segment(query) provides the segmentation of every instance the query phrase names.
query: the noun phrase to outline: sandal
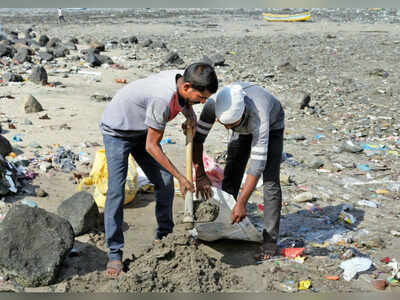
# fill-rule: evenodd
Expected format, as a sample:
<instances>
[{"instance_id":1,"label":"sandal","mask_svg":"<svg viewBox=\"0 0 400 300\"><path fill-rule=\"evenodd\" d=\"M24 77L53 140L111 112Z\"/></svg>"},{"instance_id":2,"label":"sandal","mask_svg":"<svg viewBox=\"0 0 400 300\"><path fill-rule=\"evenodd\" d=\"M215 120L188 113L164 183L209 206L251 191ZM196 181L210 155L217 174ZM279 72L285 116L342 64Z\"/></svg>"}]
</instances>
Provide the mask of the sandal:
<instances>
[{"instance_id":1,"label":"sandal","mask_svg":"<svg viewBox=\"0 0 400 300\"><path fill-rule=\"evenodd\" d=\"M106 272L108 276L114 278L119 276L123 269L123 265L121 261L119 260L110 260L107 264L106 268Z\"/></svg>"},{"instance_id":2,"label":"sandal","mask_svg":"<svg viewBox=\"0 0 400 300\"><path fill-rule=\"evenodd\" d=\"M258 261L265 261L270 259L276 255L277 255L278 251L278 245L277 247L276 243L268 243L264 242L262 246L260 248L260 253L256 254L254 258Z\"/></svg>"}]
</instances>

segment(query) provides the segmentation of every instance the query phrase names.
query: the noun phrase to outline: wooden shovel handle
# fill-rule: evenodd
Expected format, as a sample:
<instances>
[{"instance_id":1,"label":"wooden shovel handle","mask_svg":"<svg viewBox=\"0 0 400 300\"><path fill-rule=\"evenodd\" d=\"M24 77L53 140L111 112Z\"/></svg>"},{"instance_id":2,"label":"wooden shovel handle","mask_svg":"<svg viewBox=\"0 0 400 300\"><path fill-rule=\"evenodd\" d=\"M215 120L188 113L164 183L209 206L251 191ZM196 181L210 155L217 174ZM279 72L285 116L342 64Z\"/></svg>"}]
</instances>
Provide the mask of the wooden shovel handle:
<instances>
[{"instance_id":1,"label":"wooden shovel handle","mask_svg":"<svg viewBox=\"0 0 400 300\"><path fill-rule=\"evenodd\" d=\"M193 183L192 163L193 149L193 132L192 128L188 126L186 132L186 178L190 181L188 182Z\"/></svg>"}]
</instances>

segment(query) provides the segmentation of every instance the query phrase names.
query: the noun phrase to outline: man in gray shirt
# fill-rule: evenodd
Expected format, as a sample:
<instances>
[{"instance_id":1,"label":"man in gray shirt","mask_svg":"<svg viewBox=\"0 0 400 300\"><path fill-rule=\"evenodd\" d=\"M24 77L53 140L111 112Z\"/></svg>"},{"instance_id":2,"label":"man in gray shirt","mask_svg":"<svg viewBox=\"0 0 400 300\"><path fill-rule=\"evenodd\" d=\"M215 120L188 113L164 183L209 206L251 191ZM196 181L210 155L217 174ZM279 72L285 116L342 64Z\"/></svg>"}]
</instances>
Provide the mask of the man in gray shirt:
<instances>
[{"instance_id":1,"label":"man in gray shirt","mask_svg":"<svg viewBox=\"0 0 400 300\"><path fill-rule=\"evenodd\" d=\"M160 145L167 122L173 119L181 111L192 127L196 127L196 116L191 105L198 103L205 103L209 96L218 90L218 82L215 71L210 65L203 63L195 63L190 65L184 70L177 70L165 71L130 83L116 93L111 102L106 108L101 118L100 127L103 137L106 155L108 174L108 187L104 215L106 242L109 249L109 261L107 265L107 273L111 276L118 276L122 269L122 250L124 243L124 239L122 230L124 194L128 165L128 157L130 153L155 187L156 206L155 211L157 221L156 238L157 241L173 231L172 205L174 196L174 188L173 177L177 178L183 195L188 191L194 192L194 187L178 170L165 154Z\"/></svg>"},{"instance_id":2,"label":"man in gray shirt","mask_svg":"<svg viewBox=\"0 0 400 300\"><path fill-rule=\"evenodd\" d=\"M263 245L261 252L256 258L262 260L268 259L276 254L282 201L280 182L280 163L283 149L284 111L279 101L264 88L250 83L237 82L222 89L217 95L216 100L210 98L204 106L199 119L194 140L193 160L196 173L196 184L197 192L207 199L211 196L211 184L205 173L202 159L203 151L203 144L211 128L216 120L228 129L232 129L233 133L231 140L228 146L226 165L222 185L223 190L233 195L237 200L231 215L231 223L239 223L246 215L246 205L261 175L263 175L264 213ZM241 183L249 159L246 179L242 190L239 195Z\"/></svg>"}]
</instances>

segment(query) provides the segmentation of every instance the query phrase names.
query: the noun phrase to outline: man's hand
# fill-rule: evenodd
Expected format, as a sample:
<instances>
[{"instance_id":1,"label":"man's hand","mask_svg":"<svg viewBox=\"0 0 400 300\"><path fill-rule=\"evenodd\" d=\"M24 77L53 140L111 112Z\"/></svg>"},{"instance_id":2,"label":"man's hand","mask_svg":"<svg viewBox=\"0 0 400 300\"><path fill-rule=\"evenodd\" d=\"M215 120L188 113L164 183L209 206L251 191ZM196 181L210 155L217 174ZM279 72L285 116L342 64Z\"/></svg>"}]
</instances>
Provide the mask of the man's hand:
<instances>
[{"instance_id":1,"label":"man's hand","mask_svg":"<svg viewBox=\"0 0 400 300\"><path fill-rule=\"evenodd\" d=\"M196 120L192 121L187 120L181 124L182 130L183 130L183 134L186 135L187 133L188 123L189 125L192 129L193 135L194 135L197 128L197 122Z\"/></svg>"},{"instance_id":2,"label":"man's hand","mask_svg":"<svg viewBox=\"0 0 400 300\"><path fill-rule=\"evenodd\" d=\"M190 183L184 176L180 176L178 179L180 187L180 191L183 196L185 196L186 193L189 192L193 193L195 190L193 184Z\"/></svg>"},{"instance_id":3,"label":"man's hand","mask_svg":"<svg viewBox=\"0 0 400 300\"><path fill-rule=\"evenodd\" d=\"M192 128L193 134L194 134L197 128L197 117L191 105L186 106L188 107L184 107L184 108L182 111L183 115L186 117L186 121L183 123L186 125L182 125L183 130L185 131L187 127L188 126L190 126ZM183 133L186 134L185 132Z\"/></svg>"},{"instance_id":4,"label":"man's hand","mask_svg":"<svg viewBox=\"0 0 400 300\"><path fill-rule=\"evenodd\" d=\"M246 209L245 205L241 204L242 203L237 202L232 210L231 217L231 224L238 223L242 221L246 216Z\"/></svg>"},{"instance_id":5,"label":"man's hand","mask_svg":"<svg viewBox=\"0 0 400 300\"><path fill-rule=\"evenodd\" d=\"M199 176L196 175L196 197L200 197L198 196L200 195L202 199L206 200L212 197L212 193L211 186L212 186L211 182L207 176L208 175L204 174Z\"/></svg>"}]
</instances>

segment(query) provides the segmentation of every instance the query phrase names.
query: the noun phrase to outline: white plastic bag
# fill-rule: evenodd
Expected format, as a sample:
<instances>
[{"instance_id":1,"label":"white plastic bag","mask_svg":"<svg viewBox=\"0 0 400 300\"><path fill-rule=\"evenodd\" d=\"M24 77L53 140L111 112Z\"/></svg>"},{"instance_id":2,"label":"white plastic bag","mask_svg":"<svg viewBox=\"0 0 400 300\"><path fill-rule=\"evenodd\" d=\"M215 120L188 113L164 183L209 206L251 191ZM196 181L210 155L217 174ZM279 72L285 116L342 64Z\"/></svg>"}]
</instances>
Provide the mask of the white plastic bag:
<instances>
[{"instance_id":1,"label":"white plastic bag","mask_svg":"<svg viewBox=\"0 0 400 300\"><path fill-rule=\"evenodd\" d=\"M372 263L372 262L369 258L361 257L357 257L344 261L340 264L340 268L344 269L343 277L346 281L350 281L357 273L361 272L366 271L371 267Z\"/></svg>"}]
</instances>

